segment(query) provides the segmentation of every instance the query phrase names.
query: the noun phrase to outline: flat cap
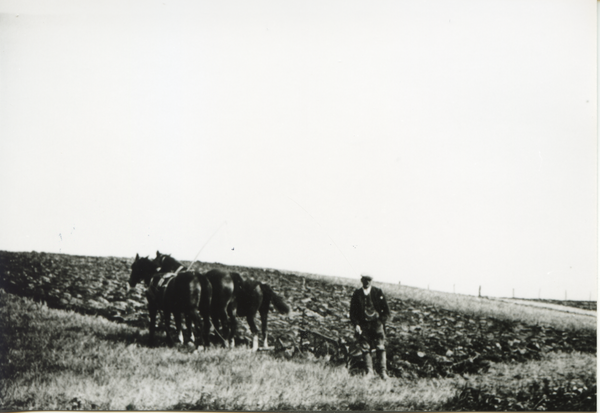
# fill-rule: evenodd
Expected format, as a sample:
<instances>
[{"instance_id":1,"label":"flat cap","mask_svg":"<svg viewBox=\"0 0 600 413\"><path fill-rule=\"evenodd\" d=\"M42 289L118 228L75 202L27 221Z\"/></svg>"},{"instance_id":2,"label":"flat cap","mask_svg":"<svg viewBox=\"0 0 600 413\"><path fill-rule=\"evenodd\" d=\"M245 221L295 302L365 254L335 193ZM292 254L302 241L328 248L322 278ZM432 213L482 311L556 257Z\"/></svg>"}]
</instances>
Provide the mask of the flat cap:
<instances>
[{"instance_id":1,"label":"flat cap","mask_svg":"<svg viewBox=\"0 0 600 413\"><path fill-rule=\"evenodd\" d=\"M361 274L361 280L365 279L366 280L372 281L373 279L374 278L370 275L366 274Z\"/></svg>"}]
</instances>

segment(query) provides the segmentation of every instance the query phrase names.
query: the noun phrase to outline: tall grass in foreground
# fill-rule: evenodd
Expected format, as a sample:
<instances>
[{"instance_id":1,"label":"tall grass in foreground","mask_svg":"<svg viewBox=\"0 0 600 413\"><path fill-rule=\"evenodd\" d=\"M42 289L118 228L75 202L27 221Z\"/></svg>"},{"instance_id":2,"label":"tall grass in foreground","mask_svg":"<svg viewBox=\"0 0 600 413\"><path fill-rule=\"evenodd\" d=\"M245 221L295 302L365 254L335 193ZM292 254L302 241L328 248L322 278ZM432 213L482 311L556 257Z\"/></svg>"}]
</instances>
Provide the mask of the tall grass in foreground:
<instances>
[{"instance_id":1,"label":"tall grass in foreground","mask_svg":"<svg viewBox=\"0 0 600 413\"><path fill-rule=\"evenodd\" d=\"M530 324L537 324L551 326L562 329L582 329L597 330L597 317L568 313L548 309L529 307L486 298L427 290L393 284L375 282L374 284L383 289L385 293L402 300L411 300L442 308L475 316L491 316L504 319L524 322ZM359 281L347 278L323 276L310 274L304 274L304 276L333 284L359 287Z\"/></svg>"},{"instance_id":2,"label":"tall grass in foreground","mask_svg":"<svg viewBox=\"0 0 600 413\"><path fill-rule=\"evenodd\" d=\"M4 333L0 340L1 360L0 404L3 409L36 410L60 410L74 408L113 410L142 409L160 410L176 408L248 410L283 409L352 409L375 405L387 409L405 410L433 408L454 394L452 383L435 380L422 380L401 386L395 381L385 382L350 376L344 367L334 368L318 362L292 362L261 353L252 353L246 349L213 349L195 354L183 349L144 347L147 337L136 329L97 318L53 309L0 291L0 327Z\"/></svg>"},{"instance_id":3,"label":"tall grass in foreground","mask_svg":"<svg viewBox=\"0 0 600 413\"><path fill-rule=\"evenodd\" d=\"M98 318L52 309L25 299L7 294L0 290L0 397L0 408L7 410L61 410L74 408L112 410L224 409L231 410L440 410L452 403L462 403L461 396L471 389L508 398L532 383L547 381L588 387L595 382L596 357L589 355L554 355L548 360L528 364L518 380L518 365L493 365L490 374L466 380L459 376L447 379L391 380L384 382L378 379L369 380L359 376L350 376L344 367L332 367L318 361L303 360L289 361L263 353L254 354L245 349L215 349L195 354L185 349L146 348L147 334L137 329ZM518 385L513 389L510 383L515 380ZM520 379L530 381L521 386Z\"/></svg>"},{"instance_id":4,"label":"tall grass in foreground","mask_svg":"<svg viewBox=\"0 0 600 413\"><path fill-rule=\"evenodd\" d=\"M531 361L521 364L493 364L489 372L482 376L472 376L459 393L444 405L444 410L511 411L517 410L566 411L597 411L597 385L596 381L597 359L595 355L583 354L554 354L541 361Z\"/></svg>"}]
</instances>

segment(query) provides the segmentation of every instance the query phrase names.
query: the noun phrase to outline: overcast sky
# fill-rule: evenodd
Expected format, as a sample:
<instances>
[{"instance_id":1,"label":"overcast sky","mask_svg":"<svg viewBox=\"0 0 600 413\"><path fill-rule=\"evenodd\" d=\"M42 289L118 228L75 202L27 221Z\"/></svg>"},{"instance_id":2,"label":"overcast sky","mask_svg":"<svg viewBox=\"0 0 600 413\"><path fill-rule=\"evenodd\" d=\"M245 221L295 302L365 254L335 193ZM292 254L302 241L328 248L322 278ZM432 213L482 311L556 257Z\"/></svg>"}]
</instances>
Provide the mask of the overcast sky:
<instances>
[{"instance_id":1,"label":"overcast sky","mask_svg":"<svg viewBox=\"0 0 600 413\"><path fill-rule=\"evenodd\" d=\"M596 2L592 0L264 1L45 1L0 2L0 250L41 251L82 255L131 257L164 252L181 259L213 262L285 269L355 278L369 271L376 280L457 293L508 296L546 298L596 299L598 267Z\"/></svg>"}]
</instances>

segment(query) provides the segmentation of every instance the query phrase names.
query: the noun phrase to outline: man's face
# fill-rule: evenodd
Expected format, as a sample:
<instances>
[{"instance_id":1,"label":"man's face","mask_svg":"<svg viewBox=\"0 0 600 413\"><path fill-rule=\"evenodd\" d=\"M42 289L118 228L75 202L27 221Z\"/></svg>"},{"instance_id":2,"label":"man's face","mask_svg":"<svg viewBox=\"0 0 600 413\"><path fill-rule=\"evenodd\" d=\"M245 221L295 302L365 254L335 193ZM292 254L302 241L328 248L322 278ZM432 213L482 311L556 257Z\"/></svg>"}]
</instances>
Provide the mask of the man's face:
<instances>
[{"instance_id":1,"label":"man's face","mask_svg":"<svg viewBox=\"0 0 600 413\"><path fill-rule=\"evenodd\" d=\"M364 279L361 279L362 284L364 289L368 289L371 285L371 280L363 278Z\"/></svg>"}]
</instances>

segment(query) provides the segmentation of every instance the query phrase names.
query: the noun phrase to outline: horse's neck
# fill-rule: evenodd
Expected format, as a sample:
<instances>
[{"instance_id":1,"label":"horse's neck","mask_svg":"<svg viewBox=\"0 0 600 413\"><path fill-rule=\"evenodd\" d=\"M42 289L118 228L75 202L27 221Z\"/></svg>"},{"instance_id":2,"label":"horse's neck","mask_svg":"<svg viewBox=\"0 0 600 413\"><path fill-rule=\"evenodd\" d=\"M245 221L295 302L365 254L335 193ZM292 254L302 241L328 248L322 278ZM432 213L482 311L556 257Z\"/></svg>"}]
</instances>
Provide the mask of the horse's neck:
<instances>
[{"instance_id":1,"label":"horse's neck","mask_svg":"<svg viewBox=\"0 0 600 413\"><path fill-rule=\"evenodd\" d=\"M180 271L186 268L180 263L176 261L173 261L169 266L169 271Z\"/></svg>"},{"instance_id":2,"label":"horse's neck","mask_svg":"<svg viewBox=\"0 0 600 413\"><path fill-rule=\"evenodd\" d=\"M163 256L160 262L161 264L162 270L171 271L175 271L179 269L181 267L183 267L183 265L174 259L172 258L170 259L169 260L167 256Z\"/></svg>"}]
</instances>

